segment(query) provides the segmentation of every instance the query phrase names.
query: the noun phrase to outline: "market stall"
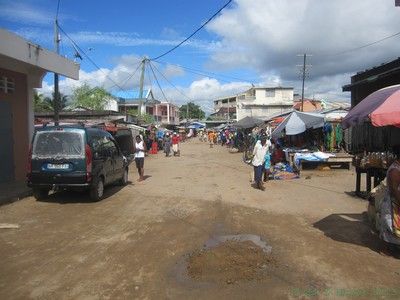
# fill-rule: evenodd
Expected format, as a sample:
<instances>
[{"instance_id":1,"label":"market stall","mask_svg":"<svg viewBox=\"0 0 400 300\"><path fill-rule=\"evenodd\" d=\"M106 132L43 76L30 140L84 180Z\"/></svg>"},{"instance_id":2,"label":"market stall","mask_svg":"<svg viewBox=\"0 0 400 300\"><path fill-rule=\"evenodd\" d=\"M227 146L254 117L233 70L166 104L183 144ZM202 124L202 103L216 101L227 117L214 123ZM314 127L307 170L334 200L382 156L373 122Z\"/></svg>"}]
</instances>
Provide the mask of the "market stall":
<instances>
[{"instance_id":1,"label":"market stall","mask_svg":"<svg viewBox=\"0 0 400 300\"><path fill-rule=\"evenodd\" d=\"M319 165L338 166L350 168L350 164L352 160L352 156L344 152L338 153L339 152L320 151L327 148L323 145L327 135L326 129L327 125L325 121L325 116L321 114L298 112L296 111L289 114L275 129L272 133L273 139L283 139L285 146L283 150L285 154L286 161L298 171L302 170L304 165L318 166Z\"/></svg>"},{"instance_id":2,"label":"market stall","mask_svg":"<svg viewBox=\"0 0 400 300\"><path fill-rule=\"evenodd\" d=\"M364 128L360 134L360 138L364 139L363 150L358 152L355 158L354 163L356 170L356 194L359 196L365 196L386 177L386 173L388 168L394 159L394 155L390 151L392 146L400 143L398 138L392 138L388 133L393 131L398 133L400 131L395 127L400 127L400 85L395 85L384 88L377 91L368 96L355 106L343 120L342 123L343 128L355 127ZM366 174L366 189L365 193L361 191L361 180L362 174ZM379 146L375 146L374 142L380 133L382 139ZM375 138L370 134L362 136L362 132L374 132ZM383 127L380 130L373 127ZM394 132L393 136L397 135Z\"/></svg>"}]
</instances>

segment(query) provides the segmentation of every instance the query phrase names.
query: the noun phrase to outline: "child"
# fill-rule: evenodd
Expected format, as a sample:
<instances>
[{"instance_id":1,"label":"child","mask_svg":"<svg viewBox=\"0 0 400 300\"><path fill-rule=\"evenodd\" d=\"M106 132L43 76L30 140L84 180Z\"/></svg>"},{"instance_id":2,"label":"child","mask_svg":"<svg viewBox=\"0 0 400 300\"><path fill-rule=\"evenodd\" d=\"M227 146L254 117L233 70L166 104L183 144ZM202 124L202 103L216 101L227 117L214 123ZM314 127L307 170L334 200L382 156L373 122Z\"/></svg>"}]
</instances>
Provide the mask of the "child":
<instances>
[{"instance_id":1,"label":"child","mask_svg":"<svg viewBox=\"0 0 400 300\"><path fill-rule=\"evenodd\" d=\"M267 182L269 178L271 165L271 156L269 152L268 150L265 156L264 169L264 182Z\"/></svg>"}]
</instances>

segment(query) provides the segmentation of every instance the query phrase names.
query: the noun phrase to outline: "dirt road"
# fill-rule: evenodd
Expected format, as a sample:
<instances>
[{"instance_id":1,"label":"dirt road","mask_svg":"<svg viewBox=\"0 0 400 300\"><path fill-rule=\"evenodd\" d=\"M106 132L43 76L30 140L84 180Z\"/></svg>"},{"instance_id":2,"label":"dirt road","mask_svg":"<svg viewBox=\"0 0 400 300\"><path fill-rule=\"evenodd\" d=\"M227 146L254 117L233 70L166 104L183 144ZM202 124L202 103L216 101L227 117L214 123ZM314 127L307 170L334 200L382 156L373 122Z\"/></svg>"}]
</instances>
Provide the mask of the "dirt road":
<instances>
[{"instance_id":1,"label":"dirt road","mask_svg":"<svg viewBox=\"0 0 400 300\"><path fill-rule=\"evenodd\" d=\"M182 144L182 156L166 158L161 154L149 157L145 162L145 173L149 176L145 182L137 183L136 169L130 171L132 183L123 188L113 187L107 190L106 199L92 204L86 194L70 193L54 194L44 203L30 198L0 207L0 223L19 224L19 229L0 229L0 299L134 299L176 299L202 298L211 299L262 299L319 297L352 298L400 298L400 261L390 257L383 257L377 252L380 242L370 231L365 219L366 202L345 194L354 189L354 173L344 170L307 172L311 179L269 182L265 193L251 188L249 180L251 169L241 161L241 154L230 154L226 148L216 146L212 149L196 140ZM264 251L250 240L233 239L221 244L225 236L260 238L268 251Z\"/></svg>"}]
</instances>

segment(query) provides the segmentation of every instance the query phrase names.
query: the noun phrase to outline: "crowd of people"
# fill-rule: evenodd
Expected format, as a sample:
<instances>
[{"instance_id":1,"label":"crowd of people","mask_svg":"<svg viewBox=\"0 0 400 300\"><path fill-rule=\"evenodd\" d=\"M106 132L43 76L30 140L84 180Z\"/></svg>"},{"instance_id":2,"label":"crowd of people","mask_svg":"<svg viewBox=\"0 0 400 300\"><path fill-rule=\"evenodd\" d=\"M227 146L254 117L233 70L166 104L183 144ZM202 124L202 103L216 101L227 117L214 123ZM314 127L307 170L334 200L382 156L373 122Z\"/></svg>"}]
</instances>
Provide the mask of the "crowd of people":
<instances>
[{"instance_id":1,"label":"crowd of people","mask_svg":"<svg viewBox=\"0 0 400 300\"><path fill-rule=\"evenodd\" d=\"M156 154L159 150L163 150L166 157L171 156L171 149L173 156L180 156L180 148L179 146L182 139L181 135L176 132L171 133L171 131L163 130L157 130L155 127L136 136L135 140L134 149L134 157L139 176L138 182L142 182L145 178L144 173L144 160L148 153Z\"/></svg>"},{"instance_id":2,"label":"crowd of people","mask_svg":"<svg viewBox=\"0 0 400 300\"><path fill-rule=\"evenodd\" d=\"M212 148L216 145L225 146L229 148L235 148L244 153L245 159L243 159L254 167L254 187L261 190L264 190L264 182L268 181L271 174L271 169L274 165L285 161L285 155L282 149L280 141L271 141L270 136L270 130L257 127L247 130L235 129L230 127L219 130L211 129L207 131L203 130L198 133L199 139L200 141L209 143L210 148Z\"/></svg>"}]
</instances>

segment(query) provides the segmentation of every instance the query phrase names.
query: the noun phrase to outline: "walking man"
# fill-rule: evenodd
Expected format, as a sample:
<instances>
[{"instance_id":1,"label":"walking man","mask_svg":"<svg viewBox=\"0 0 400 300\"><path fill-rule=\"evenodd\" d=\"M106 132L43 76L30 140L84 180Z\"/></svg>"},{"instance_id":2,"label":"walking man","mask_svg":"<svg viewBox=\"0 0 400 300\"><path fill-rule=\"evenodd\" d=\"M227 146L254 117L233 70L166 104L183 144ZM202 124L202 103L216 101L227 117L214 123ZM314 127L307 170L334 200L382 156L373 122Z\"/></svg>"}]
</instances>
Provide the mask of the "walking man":
<instances>
[{"instance_id":1,"label":"walking man","mask_svg":"<svg viewBox=\"0 0 400 300\"><path fill-rule=\"evenodd\" d=\"M264 169L264 162L266 154L268 150L268 146L266 144L266 137L262 136L260 141L257 141L256 145L254 146L252 164L254 168L254 175L255 187L260 190L264 191L263 183L262 181L262 177Z\"/></svg>"},{"instance_id":2,"label":"walking man","mask_svg":"<svg viewBox=\"0 0 400 300\"><path fill-rule=\"evenodd\" d=\"M180 138L175 131L172 138L172 145L173 155L176 156L180 156L180 152L179 147Z\"/></svg>"},{"instance_id":3,"label":"walking man","mask_svg":"<svg viewBox=\"0 0 400 300\"><path fill-rule=\"evenodd\" d=\"M135 151L135 160L136 166L138 170L139 178L138 180L139 182L144 180L144 159L145 155L146 147L140 135L137 135L136 137L136 141L134 149Z\"/></svg>"}]
</instances>

